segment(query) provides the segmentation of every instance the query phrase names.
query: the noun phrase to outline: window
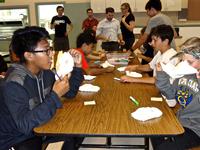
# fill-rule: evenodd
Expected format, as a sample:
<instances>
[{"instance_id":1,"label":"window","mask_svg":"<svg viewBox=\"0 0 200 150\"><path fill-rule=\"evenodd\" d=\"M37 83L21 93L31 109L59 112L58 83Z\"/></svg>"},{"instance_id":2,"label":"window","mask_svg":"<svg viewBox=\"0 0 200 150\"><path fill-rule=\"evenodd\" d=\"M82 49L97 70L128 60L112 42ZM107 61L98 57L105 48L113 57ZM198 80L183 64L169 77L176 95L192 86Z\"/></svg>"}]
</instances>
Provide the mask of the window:
<instances>
[{"instance_id":1,"label":"window","mask_svg":"<svg viewBox=\"0 0 200 150\"><path fill-rule=\"evenodd\" d=\"M25 26L29 24L28 7L27 8L23 7L24 8L1 8L0 11L0 17L1 15L0 21L14 21L19 22L17 21L22 21L23 25Z\"/></svg>"}]
</instances>

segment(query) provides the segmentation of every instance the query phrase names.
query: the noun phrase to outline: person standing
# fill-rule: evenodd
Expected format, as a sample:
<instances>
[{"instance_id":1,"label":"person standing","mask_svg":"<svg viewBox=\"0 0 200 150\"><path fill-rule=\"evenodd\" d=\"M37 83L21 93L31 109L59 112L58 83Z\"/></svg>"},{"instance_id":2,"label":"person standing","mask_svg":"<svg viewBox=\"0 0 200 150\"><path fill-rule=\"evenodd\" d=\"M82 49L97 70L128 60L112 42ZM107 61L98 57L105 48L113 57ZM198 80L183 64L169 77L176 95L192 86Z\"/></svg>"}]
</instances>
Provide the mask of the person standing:
<instances>
[{"instance_id":1,"label":"person standing","mask_svg":"<svg viewBox=\"0 0 200 150\"><path fill-rule=\"evenodd\" d=\"M114 9L112 7L108 7L107 9L106 7L106 18L100 21L97 27L96 36L97 40L102 40L102 49L109 50L119 50L119 44L122 45L124 45L124 43L120 28L120 22L116 19L114 17Z\"/></svg>"},{"instance_id":2,"label":"person standing","mask_svg":"<svg viewBox=\"0 0 200 150\"><path fill-rule=\"evenodd\" d=\"M68 33L73 29L73 26L71 21L68 17L64 15L64 8L63 6L59 6L56 8L58 15L54 16L51 21L51 29L55 29L54 46L55 53L54 56L54 66L56 66L57 57L60 50L66 51L70 49L69 41L68 37ZM69 25L69 30L67 30L67 25Z\"/></svg>"},{"instance_id":3,"label":"person standing","mask_svg":"<svg viewBox=\"0 0 200 150\"><path fill-rule=\"evenodd\" d=\"M166 25L170 25L173 29L174 33L174 37L178 36L173 26L173 23L171 19L167 16L161 13L162 5L161 1L159 0L149 0L146 4L145 9L147 12L147 14L150 18L147 24L145 32L140 38L132 47L132 51L133 51L139 48L145 43L147 39L149 34L150 34L151 29L159 25L165 24ZM171 47L175 49L176 49L174 38L171 44Z\"/></svg>"},{"instance_id":4,"label":"person standing","mask_svg":"<svg viewBox=\"0 0 200 150\"><path fill-rule=\"evenodd\" d=\"M85 31L89 29L91 29L96 32L97 27L98 23L98 20L94 17L93 12L93 11L90 7L89 9L88 7L87 12L88 17L83 21L82 26L82 30Z\"/></svg>"},{"instance_id":5,"label":"person standing","mask_svg":"<svg viewBox=\"0 0 200 150\"><path fill-rule=\"evenodd\" d=\"M121 5L122 17L120 25L121 30L123 38L125 42L125 45L123 45L123 49L130 50L135 40L135 39L134 35L133 30L135 26L135 18L130 7L129 3L124 3Z\"/></svg>"}]
</instances>

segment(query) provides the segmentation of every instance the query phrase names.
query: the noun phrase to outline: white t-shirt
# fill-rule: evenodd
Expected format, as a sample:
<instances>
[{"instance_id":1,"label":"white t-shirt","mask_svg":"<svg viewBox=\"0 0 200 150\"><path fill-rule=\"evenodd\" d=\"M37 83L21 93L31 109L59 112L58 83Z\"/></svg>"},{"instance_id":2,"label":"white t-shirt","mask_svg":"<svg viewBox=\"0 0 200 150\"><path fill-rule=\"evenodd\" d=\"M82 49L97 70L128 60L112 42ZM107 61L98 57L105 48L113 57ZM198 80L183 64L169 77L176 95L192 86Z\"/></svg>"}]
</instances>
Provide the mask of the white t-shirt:
<instances>
[{"instance_id":1,"label":"white t-shirt","mask_svg":"<svg viewBox=\"0 0 200 150\"><path fill-rule=\"evenodd\" d=\"M156 64L160 62L167 63L173 63L171 64L176 65L178 60L177 59L173 59L171 60L169 59L177 53L176 50L175 50L172 48L169 49L165 52L162 54L161 53L159 50L156 55L154 57L151 62L149 62L150 67L153 71L153 76L156 76Z\"/></svg>"}]
</instances>

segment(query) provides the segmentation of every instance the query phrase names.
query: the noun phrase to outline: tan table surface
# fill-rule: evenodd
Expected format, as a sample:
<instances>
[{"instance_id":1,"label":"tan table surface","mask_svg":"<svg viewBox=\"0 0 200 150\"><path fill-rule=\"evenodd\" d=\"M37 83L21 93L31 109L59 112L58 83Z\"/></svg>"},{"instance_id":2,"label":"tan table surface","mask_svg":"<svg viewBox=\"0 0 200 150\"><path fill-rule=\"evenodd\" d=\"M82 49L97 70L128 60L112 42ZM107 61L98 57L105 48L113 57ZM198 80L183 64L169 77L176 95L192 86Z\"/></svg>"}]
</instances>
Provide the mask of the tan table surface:
<instances>
[{"instance_id":1,"label":"tan table surface","mask_svg":"<svg viewBox=\"0 0 200 150\"><path fill-rule=\"evenodd\" d=\"M64 100L62 109L57 110L56 114L49 122L34 129L35 132L40 135L71 135L94 136L144 136L165 135L169 135L167 136L182 134L184 131L182 127L171 109L167 105L164 101L162 102L153 102L149 99L152 97L159 96L159 92L154 85L145 84L125 83L121 83L113 79L115 77L119 77L123 74L116 70L114 73L109 73L97 76L94 80L85 82L100 86L100 91L96 93L79 92L77 96L72 99ZM156 107L160 109L163 113L162 117L144 122L138 121L131 117L131 113L140 107L147 107ZM139 101L140 104L137 108L134 104L129 98L129 96L132 96ZM96 105L88 106L84 106L84 101L89 101L94 100L96 101Z\"/></svg>"}]
</instances>

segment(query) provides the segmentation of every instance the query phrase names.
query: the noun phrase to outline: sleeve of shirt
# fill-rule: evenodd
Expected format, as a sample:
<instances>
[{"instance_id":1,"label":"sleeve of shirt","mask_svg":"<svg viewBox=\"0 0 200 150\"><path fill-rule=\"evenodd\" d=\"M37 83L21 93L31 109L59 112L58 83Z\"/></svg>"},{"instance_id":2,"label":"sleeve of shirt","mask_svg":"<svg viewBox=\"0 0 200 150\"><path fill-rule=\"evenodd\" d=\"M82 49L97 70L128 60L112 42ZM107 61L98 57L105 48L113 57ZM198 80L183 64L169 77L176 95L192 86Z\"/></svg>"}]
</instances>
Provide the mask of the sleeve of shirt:
<instances>
[{"instance_id":1,"label":"sleeve of shirt","mask_svg":"<svg viewBox=\"0 0 200 150\"><path fill-rule=\"evenodd\" d=\"M152 62L149 62L150 67L153 71L155 69L157 60L158 60L158 57L160 57L160 52L157 52L157 53L153 58L151 61Z\"/></svg>"},{"instance_id":2,"label":"sleeve of shirt","mask_svg":"<svg viewBox=\"0 0 200 150\"><path fill-rule=\"evenodd\" d=\"M51 24L53 24L55 20L55 17L53 17L51 21Z\"/></svg>"},{"instance_id":3,"label":"sleeve of shirt","mask_svg":"<svg viewBox=\"0 0 200 150\"><path fill-rule=\"evenodd\" d=\"M32 109L29 108L29 103L30 97L26 89L22 86L17 83L14 82L10 82L6 84L6 86L3 92L6 106L8 107L9 112L10 112L15 123L19 131L20 132L27 135L31 133L34 127L36 127L48 121L52 118L55 113L57 108L60 108L62 104L61 103L57 94L53 92L53 91L49 93L41 104L38 104L38 106Z\"/></svg>"},{"instance_id":4,"label":"sleeve of shirt","mask_svg":"<svg viewBox=\"0 0 200 150\"><path fill-rule=\"evenodd\" d=\"M134 15L130 15L129 19L129 23L131 21L135 21L135 19Z\"/></svg>"},{"instance_id":5,"label":"sleeve of shirt","mask_svg":"<svg viewBox=\"0 0 200 150\"><path fill-rule=\"evenodd\" d=\"M157 25L157 22L156 24L155 19L150 19L148 23L147 22L147 26L145 32L145 33L149 35L151 31L151 29Z\"/></svg>"},{"instance_id":6,"label":"sleeve of shirt","mask_svg":"<svg viewBox=\"0 0 200 150\"><path fill-rule=\"evenodd\" d=\"M72 23L70 19L66 16L66 22L67 24L71 24Z\"/></svg>"},{"instance_id":7,"label":"sleeve of shirt","mask_svg":"<svg viewBox=\"0 0 200 150\"><path fill-rule=\"evenodd\" d=\"M155 83L157 87L164 96L166 96L166 98L170 100L170 99L174 99L175 97L176 90L175 86L177 82L177 80L174 81L174 84L170 84L170 79L169 74L168 76L165 72L161 71L157 71L156 76L156 81Z\"/></svg>"},{"instance_id":8,"label":"sleeve of shirt","mask_svg":"<svg viewBox=\"0 0 200 150\"><path fill-rule=\"evenodd\" d=\"M101 34L102 34L102 23L100 21L97 26L96 35L97 36Z\"/></svg>"},{"instance_id":9,"label":"sleeve of shirt","mask_svg":"<svg viewBox=\"0 0 200 150\"><path fill-rule=\"evenodd\" d=\"M83 71L82 68L73 67L75 68L73 70L71 76L69 80L70 89L65 95L65 97L70 98L72 98L76 96L79 89L79 87L82 83L82 82L84 79L83 75Z\"/></svg>"}]
</instances>

